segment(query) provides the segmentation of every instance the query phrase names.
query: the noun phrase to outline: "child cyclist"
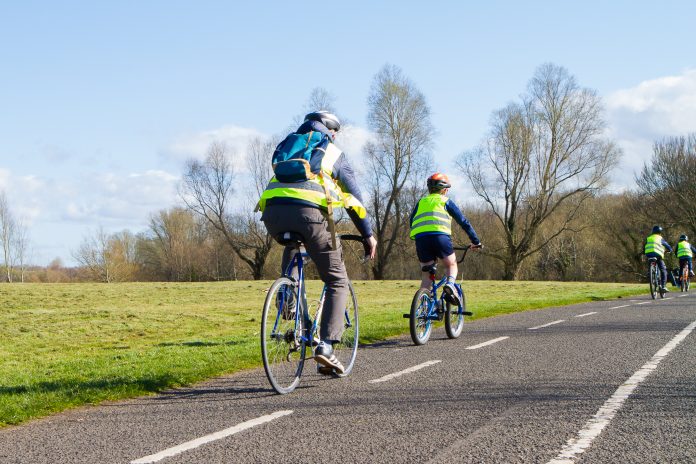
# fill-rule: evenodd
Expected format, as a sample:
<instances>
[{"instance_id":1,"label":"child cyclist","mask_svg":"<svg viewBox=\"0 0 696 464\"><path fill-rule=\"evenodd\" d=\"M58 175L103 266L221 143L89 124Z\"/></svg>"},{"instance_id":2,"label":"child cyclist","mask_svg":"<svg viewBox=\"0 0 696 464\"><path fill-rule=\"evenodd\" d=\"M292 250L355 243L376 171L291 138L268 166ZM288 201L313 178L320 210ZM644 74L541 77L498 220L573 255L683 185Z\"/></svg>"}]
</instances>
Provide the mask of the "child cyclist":
<instances>
[{"instance_id":1,"label":"child cyclist","mask_svg":"<svg viewBox=\"0 0 696 464\"><path fill-rule=\"evenodd\" d=\"M694 276L692 265L692 261L694 254L696 250L688 241L688 235L682 234L679 239L676 249L676 253L679 260L679 265L680 273L684 263L688 264L689 275L692 277Z\"/></svg>"},{"instance_id":2,"label":"child cyclist","mask_svg":"<svg viewBox=\"0 0 696 464\"><path fill-rule=\"evenodd\" d=\"M419 200L410 217L410 238L415 240L417 255L422 268L435 262L438 258L442 260L447 278L447 282L443 289L445 300L454 305L460 305L460 296L455 284L458 271L456 258L453 248L451 237L451 224L453 217L466 233L471 241L473 250L483 247L472 226L453 201L446 196L451 185L446 174L436 173L427 178L428 195ZM422 275L421 288L430 289L430 280L429 273L424 271Z\"/></svg>"}]
</instances>

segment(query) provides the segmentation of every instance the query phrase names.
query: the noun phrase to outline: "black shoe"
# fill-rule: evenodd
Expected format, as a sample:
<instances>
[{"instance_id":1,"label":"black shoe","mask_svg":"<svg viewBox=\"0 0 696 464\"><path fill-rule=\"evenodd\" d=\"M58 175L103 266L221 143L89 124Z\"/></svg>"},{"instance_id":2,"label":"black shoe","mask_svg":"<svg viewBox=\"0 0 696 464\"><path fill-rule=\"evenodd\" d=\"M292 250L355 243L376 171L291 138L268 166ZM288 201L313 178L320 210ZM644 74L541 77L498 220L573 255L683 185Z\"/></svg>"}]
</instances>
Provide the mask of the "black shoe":
<instances>
[{"instance_id":1,"label":"black shoe","mask_svg":"<svg viewBox=\"0 0 696 464\"><path fill-rule=\"evenodd\" d=\"M317 363L322 365L328 368L330 368L338 374L342 374L345 372L345 368L334 354L333 352L333 348L331 345L321 341L314 351L314 358Z\"/></svg>"},{"instance_id":2,"label":"black shoe","mask_svg":"<svg viewBox=\"0 0 696 464\"><path fill-rule=\"evenodd\" d=\"M334 368L325 366L320 364L317 364L317 373L321 375L329 376L333 376L335 373Z\"/></svg>"},{"instance_id":3,"label":"black shoe","mask_svg":"<svg viewBox=\"0 0 696 464\"><path fill-rule=\"evenodd\" d=\"M445 301L455 306L459 306L460 302L459 293L455 286L454 282L447 282L443 288L444 297Z\"/></svg>"}]
</instances>

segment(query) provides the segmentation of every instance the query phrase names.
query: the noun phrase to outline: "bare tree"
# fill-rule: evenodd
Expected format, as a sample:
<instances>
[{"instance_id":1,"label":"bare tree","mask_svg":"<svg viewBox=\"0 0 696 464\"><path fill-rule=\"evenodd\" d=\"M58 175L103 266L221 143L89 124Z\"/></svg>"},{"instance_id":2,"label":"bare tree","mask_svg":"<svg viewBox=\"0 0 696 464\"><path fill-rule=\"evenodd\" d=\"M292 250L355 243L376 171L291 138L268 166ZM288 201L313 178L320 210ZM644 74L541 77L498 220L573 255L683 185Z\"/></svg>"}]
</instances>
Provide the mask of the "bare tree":
<instances>
[{"instance_id":1,"label":"bare tree","mask_svg":"<svg viewBox=\"0 0 696 464\"><path fill-rule=\"evenodd\" d=\"M2 245L4 277L7 282L12 282L12 274L14 257L13 256L13 243L16 230L16 223L8 203L6 195L4 191L0 191L0 245Z\"/></svg>"},{"instance_id":2,"label":"bare tree","mask_svg":"<svg viewBox=\"0 0 696 464\"><path fill-rule=\"evenodd\" d=\"M15 224L15 233L13 239L14 256L19 270L20 282L24 282L29 256L29 239L28 230L23 219L19 219Z\"/></svg>"},{"instance_id":3,"label":"bare tree","mask_svg":"<svg viewBox=\"0 0 696 464\"><path fill-rule=\"evenodd\" d=\"M645 163L641 173L636 180L640 192L652 200L649 205L656 206L644 211L654 222L686 228L696 232L696 206L693 200L696 196L696 132L684 137L669 137L656 142L653 147L653 156L649 163Z\"/></svg>"},{"instance_id":4,"label":"bare tree","mask_svg":"<svg viewBox=\"0 0 696 464\"><path fill-rule=\"evenodd\" d=\"M78 249L73 252L73 256L77 262L81 264L93 279L102 282L111 282L113 278L111 262L109 261L108 234L104 231L103 227L99 227L95 233L84 237Z\"/></svg>"},{"instance_id":5,"label":"bare tree","mask_svg":"<svg viewBox=\"0 0 696 464\"><path fill-rule=\"evenodd\" d=\"M188 208L205 218L217 230L221 233L233 251L250 269L254 279L261 279L268 254L272 245L272 241L263 228L259 226L251 211L252 206L247 205L246 212L234 214L231 207L235 174L224 144L213 142L204 161L189 160L183 177L180 195ZM270 153L264 159L270 160Z\"/></svg>"},{"instance_id":6,"label":"bare tree","mask_svg":"<svg viewBox=\"0 0 696 464\"><path fill-rule=\"evenodd\" d=\"M504 246L488 253L504 263L504 279L517 279L520 264L566 230L577 230L587 223L577 220L581 205L604 186L608 173L616 164L621 151L602 137L605 126L600 99L594 91L580 87L566 69L552 64L545 64L538 68L521 103L513 103L493 114L491 131L486 143L475 151L460 156L458 163L461 171L466 174L474 189L496 216L505 235ZM562 215L555 230L540 236L540 228L552 215Z\"/></svg>"},{"instance_id":7,"label":"bare tree","mask_svg":"<svg viewBox=\"0 0 696 464\"><path fill-rule=\"evenodd\" d=\"M414 186L423 185L425 174L431 165L430 149L432 145L433 129L430 118L430 110L423 95L398 67L387 65L375 76L368 100L368 125L375 135L375 140L367 143L364 149L370 173L369 184L369 209L374 221L374 232L379 245L372 269L375 278L382 279L386 277L388 264L399 243L401 237L409 227L408 220L412 203L407 201Z\"/></svg>"}]
</instances>

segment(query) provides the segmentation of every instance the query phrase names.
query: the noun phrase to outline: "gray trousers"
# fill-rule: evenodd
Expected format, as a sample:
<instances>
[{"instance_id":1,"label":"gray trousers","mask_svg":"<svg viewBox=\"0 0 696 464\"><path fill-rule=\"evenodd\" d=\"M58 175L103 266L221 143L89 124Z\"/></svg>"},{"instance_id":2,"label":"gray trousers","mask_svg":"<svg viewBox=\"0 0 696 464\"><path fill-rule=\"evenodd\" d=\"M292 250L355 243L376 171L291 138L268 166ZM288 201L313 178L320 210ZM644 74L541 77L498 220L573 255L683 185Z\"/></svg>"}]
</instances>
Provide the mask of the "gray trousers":
<instances>
[{"instance_id":1,"label":"gray trousers","mask_svg":"<svg viewBox=\"0 0 696 464\"><path fill-rule=\"evenodd\" d=\"M304 243L307 253L316 265L320 277L327 287L322 313L319 336L322 341L340 341L344 328L344 313L348 296L348 279L342 257L342 249L338 239L336 249L331 248L331 237L326 216L320 209L302 205L283 204L285 205L270 205L266 207L261 218L271 236L277 236L284 232L294 232L300 234L304 239ZM282 272L284 272L295 251L294 247L286 247L283 254Z\"/></svg>"}]
</instances>

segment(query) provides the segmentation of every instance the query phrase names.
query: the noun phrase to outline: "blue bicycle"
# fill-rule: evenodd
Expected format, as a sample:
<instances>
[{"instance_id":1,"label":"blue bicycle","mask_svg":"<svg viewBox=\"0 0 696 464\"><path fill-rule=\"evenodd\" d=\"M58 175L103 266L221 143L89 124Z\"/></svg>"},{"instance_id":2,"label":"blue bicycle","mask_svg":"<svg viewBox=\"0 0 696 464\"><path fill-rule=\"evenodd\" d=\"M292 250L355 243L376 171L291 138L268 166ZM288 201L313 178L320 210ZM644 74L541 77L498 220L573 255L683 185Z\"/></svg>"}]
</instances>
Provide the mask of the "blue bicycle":
<instances>
[{"instance_id":1,"label":"blue bicycle","mask_svg":"<svg viewBox=\"0 0 696 464\"><path fill-rule=\"evenodd\" d=\"M283 234L278 241L285 246L294 246L295 253L283 275L274 282L268 290L263 309L261 327L261 346L264 368L273 389L280 394L291 393L299 384L308 350L311 358L311 346L318 343L318 333L326 290L325 285L319 299L309 306L306 296L304 267L309 258L308 254L302 250L302 236L289 232ZM346 370L342 374L321 371L326 367L320 366L319 372L340 377L346 377L353 368L357 353L359 332L357 299L352 285L349 281L349 293L344 314L344 331L341 341L333 345L334 353ZM337 235L343 241L364 241L359 235Z\"/></svg>"},{"instance_id":2,"label":"blue bicycle","mask_svg":"<svg viewBox=\"0 0 696 464\"><path fill-rule=\"evenodd\" d=\"M436 282L437 265L434 263L423 267L422 271L429 273L432 284L431 290L420 288L414 296L409 314L404 314L404 318L409 318L410 332L414 344L423 345L429 340L434 322L444 320L446 333L449 338L454 339L459 337L463 329L464 323L464 316L472 316L471 312L466 311L465 295L460 284L454 283L460 294L460 305L456 308L444 299L444 292L438 297L438 290L447 282L447 276L443 276L440 281ZM464 252L458 262L462 263L471 245L464 247L455 247L454 250L463 250Z\"/></svg>"}]
</instances>

